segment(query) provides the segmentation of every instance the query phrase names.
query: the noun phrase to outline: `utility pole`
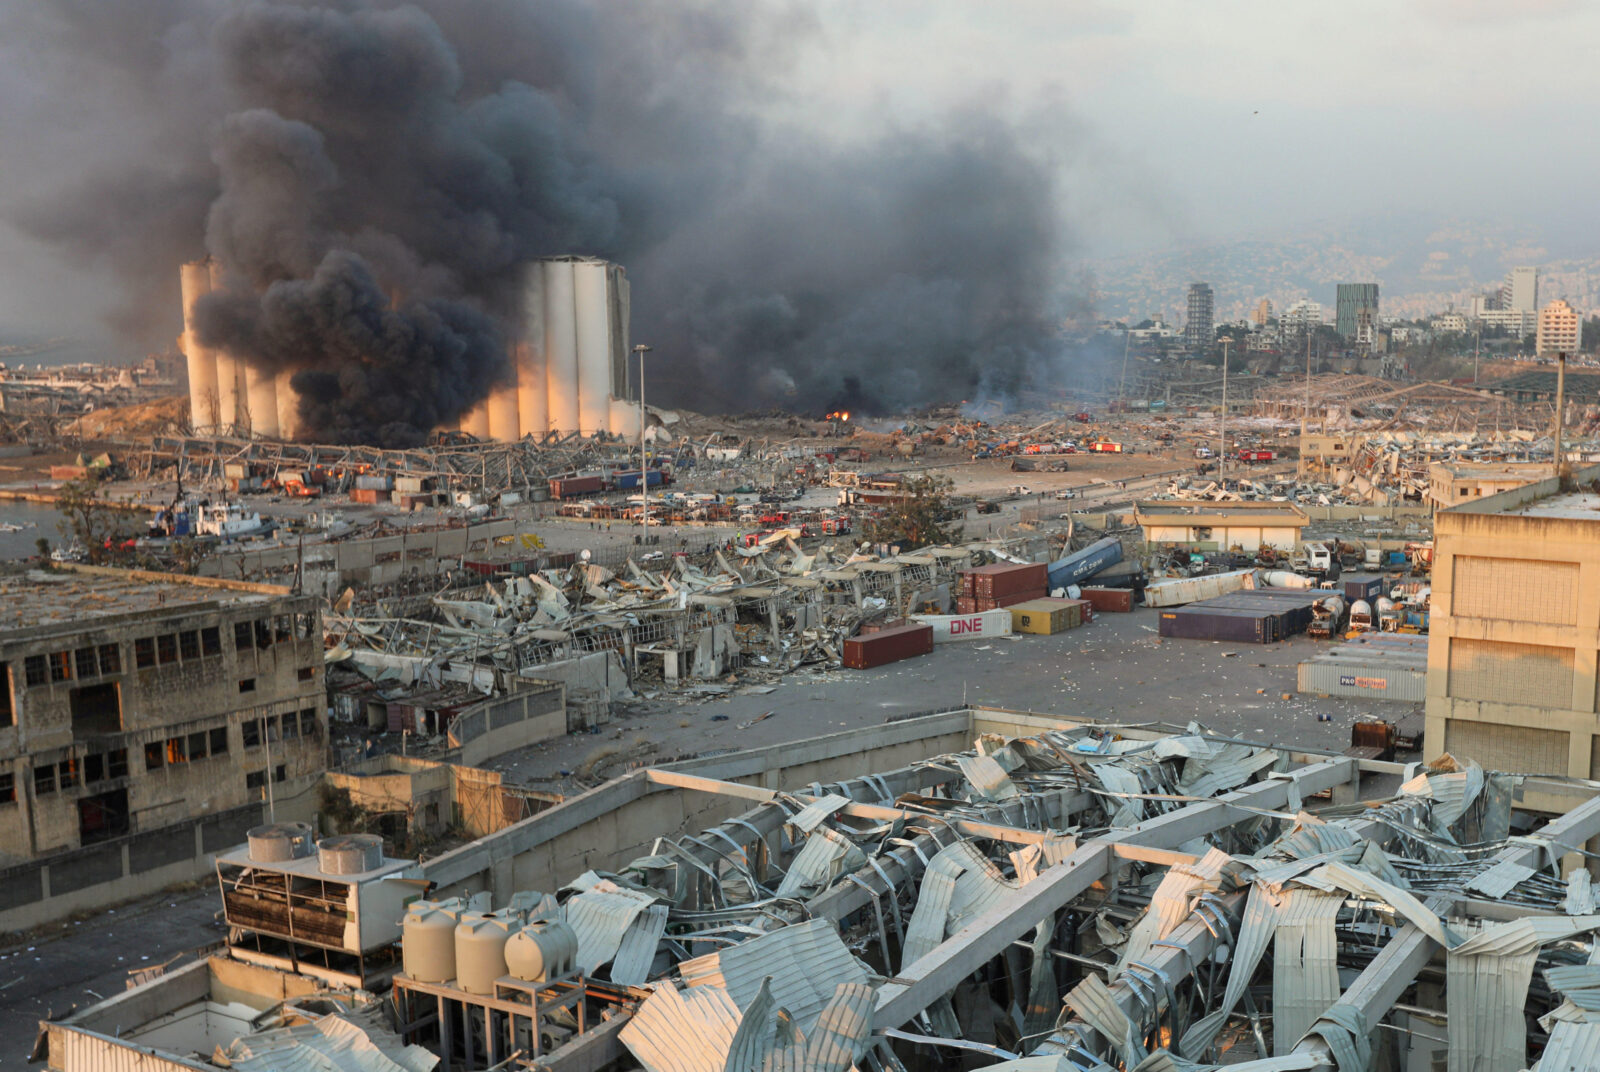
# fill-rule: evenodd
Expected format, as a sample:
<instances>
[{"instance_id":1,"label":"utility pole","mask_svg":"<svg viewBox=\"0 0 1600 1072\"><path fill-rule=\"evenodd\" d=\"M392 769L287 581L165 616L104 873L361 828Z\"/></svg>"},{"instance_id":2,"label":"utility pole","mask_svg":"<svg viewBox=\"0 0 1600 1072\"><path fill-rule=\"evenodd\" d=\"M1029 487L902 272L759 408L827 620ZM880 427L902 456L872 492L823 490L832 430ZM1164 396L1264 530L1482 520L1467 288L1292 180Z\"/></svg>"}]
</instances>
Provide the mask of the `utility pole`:
<instances>
[{"instance_id":1,"label":"utility pole","mask_svg":"<svg viewBox=\"0 0 1600 1072\"><path fill-rule=\"evenodd\" d=\"M1301 431L1302 439L1306 434L1309 427L1309 414L1311 406L1312 351L1312 336L1308 333L1306 339L1306 367L1305 400L1304 412Z\"/></svg>"},{"instance_id":2,"label":"utility pole","mask_svg":"<svg viewBox=\"0 0 1600 1072\"><path fill-rule=\"evenodd\" d=\"M1224 337L1222 341L1223 351L1222 367L1223 371L1222 388L1222 400L1219 424L1218 479L1220 483L1223 479L1225 471L1226 449L1226 421L1228 402L1227 385L1228 381L1229 348L1232 341L1231 337Z\"/></svg>"},{"instance_id":3,"label":"utility pole","mask_svg":"<svg viewBox=\"0 0 1600 1072\"><path fill-rule=\"evenodd\" d=\"M641 526L645 541L648 537L648 472L645 435L646 427L644 360L645 354L651 351L652 347L642 344L637 344L631 348L638 355L639 371L639 433L641 496Z\"/></svg>"},{"instance_id":4,"label":"utility pole","mask_svg":"<svg viewBox=\"0 0 1600 1072\"><path fill-rule=\"evenodd\" d=\"M1563 447L1564 417L1564 384L1567 361L1567 355L1565 351L1558 353L1558 372L1553 439L1553 450L1554 472L1559 484L1563 474L1565 460Z\"/></svg>"},{"instance_id":5,"label":"utility pole","mask_svg":"<svg viewBox=\"0 0 1600 1072\"><path fill-rule=\"evenodd\" d=\"M1118 395L1119 411L1123 408L1121 404L1124 399L1124 392L1128 359L1131 342L1131 328L1125 328L1125 344Z\"/></svg>"}]
</instances>

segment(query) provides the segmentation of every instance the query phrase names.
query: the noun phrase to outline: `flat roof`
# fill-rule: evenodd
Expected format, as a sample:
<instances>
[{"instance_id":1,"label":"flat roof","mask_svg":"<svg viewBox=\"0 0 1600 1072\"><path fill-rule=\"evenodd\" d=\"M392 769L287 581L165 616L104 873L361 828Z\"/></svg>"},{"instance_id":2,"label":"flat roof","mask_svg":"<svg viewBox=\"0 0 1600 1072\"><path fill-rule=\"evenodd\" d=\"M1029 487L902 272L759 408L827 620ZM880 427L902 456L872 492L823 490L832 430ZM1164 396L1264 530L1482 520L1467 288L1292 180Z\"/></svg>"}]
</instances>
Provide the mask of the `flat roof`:
<instances>
[{"instance_id":1,"label":"flat roof","mask_svg":"<svg viewBox=\"0 0 1600 1072\"><path fill-rule=\"evenodd\" d=\"M190 578L139 571L61 569L0 575L0 605L6 609L0 617L0 638L14 632L52 626L62 626L132 615L166 614L215 605L265 604L288 590L266 585L232 585L205 578Z\"/></svg>"},{"instance_id":2,"label":"flat roof","mask_svg":"<svg viewBox=\"0 0 1600 1072\"><path fill-rule=\"evenodd\" d=\"M1554 465L1550 462L1486 462L1453 461L1433 463L1435 467L1448 471L1454 477L1483 477L1502 476L1522 478L1530 482L1554 476Z\"/></svg>"},{"instance_id":3,"label":"flat roof","mask_svg":"<svg viewBox=\"0 0 1600 1072\"><path fill-rule=\"evenodd\" d=\"M1135 513L1138 520L1155 519L1174 519L1195 520L1203 518L1260 525L1267 524L1303 526L1309 523L1309 517L1293 503L1267 502L1211 502L1195 500L1157 500L1135 503Z\"/></svg>"},{"instance_id":4,"label":"flat roof","mask_svg":"<svg viewBox=\"0 0 1600 1072\"><path fill-rule=\"evenodd\" d=\"M1547 496L1500 512L1509 515L1586 520L1600 520L1600 495L1592 491L1576 491Z\"/></svg>"}]
</instances>

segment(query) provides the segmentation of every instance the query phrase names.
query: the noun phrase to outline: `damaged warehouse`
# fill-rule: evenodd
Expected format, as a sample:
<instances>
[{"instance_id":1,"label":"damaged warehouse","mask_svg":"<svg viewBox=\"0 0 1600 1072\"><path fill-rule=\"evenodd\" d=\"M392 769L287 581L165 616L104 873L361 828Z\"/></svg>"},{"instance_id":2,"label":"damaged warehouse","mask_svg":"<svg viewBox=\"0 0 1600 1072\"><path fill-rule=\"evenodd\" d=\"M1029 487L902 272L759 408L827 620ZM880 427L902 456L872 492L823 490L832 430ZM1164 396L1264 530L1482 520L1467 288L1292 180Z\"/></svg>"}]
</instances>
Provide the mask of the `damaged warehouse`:
<instances>
[{"instance_id":1,"label":"damaged warehouse","mask_svg":"<svg viewBox=\"0 0 1600 1072\"><path fill-rule=\"evenodd\" d=\"M324 878L355 886L402 881L428 891L409 907L390 993L315 989L218 954L43 1028L52 1068L72 1072L98 1056L138 1053L163 1068L280 1067L330 1052L332 1037L354 1038L386 1068L603 1070L1004 1068L1018 1070L1366 1069L1541 1070L1584 1068L1600 1040L1594 1013L1597 913L1583 846L1600 833L1600 797L1580 782L1496 773L1446 757L1424 767L1267 747L1189 727L1107 725L976 708L897 722L771 749L632 773L464 847L412 866L362 846L378 870ZM228 994L260 1014L191 1034L190 1051L161 1047L131 1010L158 1021Z\"/></svg>"}]
</instances>

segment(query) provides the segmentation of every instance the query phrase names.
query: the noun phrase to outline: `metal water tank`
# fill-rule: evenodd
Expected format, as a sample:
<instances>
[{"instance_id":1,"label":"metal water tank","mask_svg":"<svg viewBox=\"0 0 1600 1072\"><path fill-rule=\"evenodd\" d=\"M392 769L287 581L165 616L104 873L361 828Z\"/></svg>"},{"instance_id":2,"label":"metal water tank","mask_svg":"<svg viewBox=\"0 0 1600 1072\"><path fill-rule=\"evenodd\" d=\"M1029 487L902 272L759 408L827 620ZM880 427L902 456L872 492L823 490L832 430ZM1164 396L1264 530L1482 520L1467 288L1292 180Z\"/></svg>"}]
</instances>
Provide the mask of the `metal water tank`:
<instances>
[{"instance_id":1,"label":"metal water tank","mask_svg":"<svg viewBox=\"0 0 1600 1072\"><path fill-rule=\"evenodd\" d=\"M251 828L247 833L249 858L253 861L264 863L280 863L304 857L311 853L314 841L312 828L308 824L300 822L282 822L261 825Z\"/></svg>"},{"instance_id":2,"label":"metal water tank","mask_svg":"<svg viewBox=\"0 0 1600 1072\"><path fill-rule=\"evenodd\" d=\"M431 983L444 983L456 977L455 930L465 907L460 898L453 898L445 901L418 901L411 904L402 922L402 956L404 973L415 980Z\"/></svg>"},{"instance_id":3,"label":"metal water tank","mask_svg":"<svg viewBox=\"0 0 1600 1072\"><path fill-rule=\"evenodd\" d=\"M578 941L574 929L563 920L546 920L530 924L508 940L504 953L508 974L525 981L542 983L572 972L578 948Z\"/></svg>"},{"instance_id":4,"label":"metal water tank","mask_svg":"<svg viewBox=\"0 0 1600 1072\"><path fill-rule=\"evenodd\" d=\"M380 836L367 834L350 834L325 838L318 842L319 868L324 874L349 875L358 874L373 870L381 866L383 861L383 842Z\"/></svg>"},{"instance_id":5,"label":"metal water tank","mask_svg":"<svg viewBox=\"0 0 1600 1072\"><path fill-rule=\"evenodd\" d=\"M470 994L493 994L495 981L508 973L505 952L508 940L523 927L519 918L511 914L467 912L462 915L454 933L457 986Z\"/></svg>"}]
</instances>

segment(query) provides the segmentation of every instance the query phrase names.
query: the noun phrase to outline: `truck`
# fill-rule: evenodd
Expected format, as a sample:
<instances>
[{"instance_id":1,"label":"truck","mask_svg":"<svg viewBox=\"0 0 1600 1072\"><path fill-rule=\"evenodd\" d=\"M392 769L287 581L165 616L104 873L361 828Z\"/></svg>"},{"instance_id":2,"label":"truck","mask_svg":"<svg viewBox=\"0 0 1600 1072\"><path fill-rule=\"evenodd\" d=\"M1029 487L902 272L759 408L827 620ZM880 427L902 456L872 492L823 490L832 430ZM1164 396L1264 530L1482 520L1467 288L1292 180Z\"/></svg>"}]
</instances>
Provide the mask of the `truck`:
<instances>
[{"instance_id":1,"label":"truck","mask_svg":"<svg viewBox=\"0 0 1600 1072\"><path fill-rule=\"evenodd\" d=\"M1088 443L1087 446L1088 450L1099 453L1120 453L1124 452L1124 448L1123 444L1106 440L1096 440Z\"/></svg>"},{"instance_id":2,"label":"truck","mask_svg":"<svg viewBox=\"0 0 1600 1072\"><path fill-rule=\"evenodd\" d=\"M1275 460L1275 451L1263 449L1241 449L1238 453L1239 461L1252 464L1269 463Z\"/></svg>"}]
</instances>

